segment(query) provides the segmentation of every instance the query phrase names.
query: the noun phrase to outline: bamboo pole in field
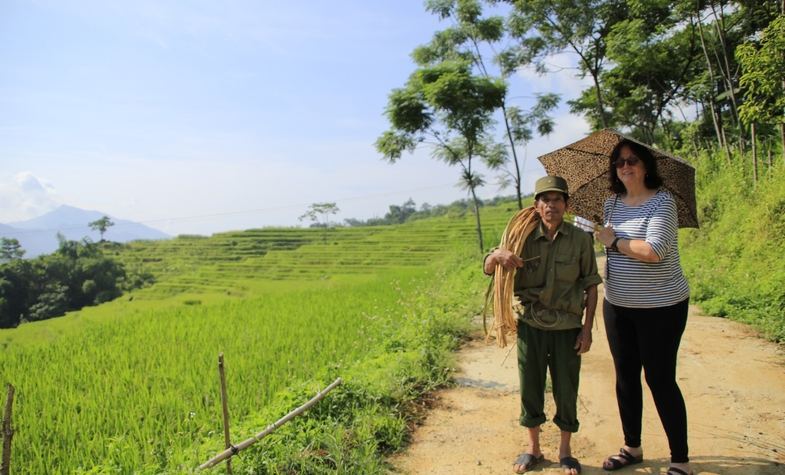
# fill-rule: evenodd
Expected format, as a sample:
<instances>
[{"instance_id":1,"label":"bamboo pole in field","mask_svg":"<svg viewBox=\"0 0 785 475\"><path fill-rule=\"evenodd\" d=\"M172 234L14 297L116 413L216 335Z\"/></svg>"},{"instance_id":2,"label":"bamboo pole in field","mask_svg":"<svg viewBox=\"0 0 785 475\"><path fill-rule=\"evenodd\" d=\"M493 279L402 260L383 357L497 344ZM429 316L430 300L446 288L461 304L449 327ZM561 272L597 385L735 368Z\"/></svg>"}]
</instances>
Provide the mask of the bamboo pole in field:
<instances>
[{"instance_id":1,"label":"bamboo pole in field","mask_svg":"<svg viewBox=\"0 0 785 475\"><path fill-rule=\"evenodd\" d=\"M222 409L224 430L225 448L228 449L232 446L230 436L229 420L228 405L228 401L226 385L224 361L224 357L223 353L219 353L218 362L219 373L221 388ZM227 472L231 475L232 473L231 458L227 462Z\"/></svg>"},{"instance_id":2,"label":"bamboo pole in field","mask_svg":"<svg viewBox=\"0 0 785 475\"><path fill-rule=\"evenodd\" d=\"M307 402L289 413L254 436L242 442L236 446L228 448L200 466L199 470L210 468L216 465L222 461L229 458L252 445L273 432L281 426L306 411L326 396L329 392L342 383L342 379L339 377L332 383Z\"/></svg>"},{"instance_id":3,"label":"bamboo pole in field","mask_svg":"<svg viewBox=\"0 0 785 475\"><path fill-rule=\"evenodd\" d=\"M3 441L2 458L2 463L0 466L0 475L9 475L10 471L11 449L11 445L12 437L14 432L11 424L12 418L12 407L15 388L10 384L7 385L8 390L2 426Z\"/></svg>"}]
</instances>

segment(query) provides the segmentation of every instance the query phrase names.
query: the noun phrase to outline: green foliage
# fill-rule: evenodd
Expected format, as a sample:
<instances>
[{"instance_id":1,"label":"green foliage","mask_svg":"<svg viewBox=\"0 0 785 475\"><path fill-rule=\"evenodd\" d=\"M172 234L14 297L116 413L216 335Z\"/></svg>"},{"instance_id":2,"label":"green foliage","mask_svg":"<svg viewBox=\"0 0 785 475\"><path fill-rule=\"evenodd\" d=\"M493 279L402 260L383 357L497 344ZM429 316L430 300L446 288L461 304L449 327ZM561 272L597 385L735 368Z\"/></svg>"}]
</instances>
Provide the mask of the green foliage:
<instances>
[{"instance_id":1,"label":"green foliage","mask_svg":"<svg viewBox=\"0 0 785 475\"><path fill-rule=\"evenodd\" d=\"M125 282L126 273L122 265L103 254L99 245L86 241L80 242L67 240L61 237L59 249L54 254L41 256L29 261L13 260L0 266L0 297L5 305L0 305L0 328L13 327L24 321L36 321L62 315L67 311L79 309L85 306L106 302L121 295L121 284L127 287L134 282Z\"/></svg>"},{"instance_id":2,"label":"green foliage","mask_svg":"<svg viewBox=\"0 0 785 475\"><path fill-rule=\"evenodd\" d=\"M107 216L103 216L103 217L95 221L88 223L88 226L92 229L100 233L100 240L103 241L103 237L108 228L116 224Z\"/></svg>"},{"instance_id":3,"label":"green foliage","mask_svg":"<svg viewBox=\"0 0 785 475\"><path fill-rule=\"evenodd\" d=\"M496 58L506 76L522 66L533 66L538 73L548 73L552 55L568 52L575 54L580 77L589 77L593 83L570 102L571 110L584 115L594 129L612 127L624 130L645 141L669 148L679 147L686 138L694 148L724 147L730 155L731 143L743 150L747 147L747 133L741 122L782 123L783 40L781 2L770 0L759 1L699 2L680 0L532 0L510 3L513 9L505 20L512 41ZM761 128L755 134L766 142L777 136L774 127ZM694 122L687 117L692 109L698 112ZM446 6L450 2L435 2Z\"/></svg>"},{"instance_id":4,"label":"green foliage","mask_svg":"<svg viewBox=\"0 0 785 475\"><path fill-rule=\"evenodd\" d=\"M758 123L780 123L785 122L785 91L783 87L785 64L785 13L773 21L763 32L758 47L751 41L744 43L737 48L736 55L743 72L739 84L745 91L745 101L739 108L739 118L747 124Z\"/></svg>"},{"instance_id":5,"label":"green foliage","mask_svg":"<svg viewBox=\"0 0 785 475\"><path fill-rule=\"evenodd\" d=\"M484 248L480 218L479 201L476 195L476 188L482 185L483 179L472 166L474 160L485 151L493 112L502 106L506 90L505 81L474 73L470 59L440 58L436 55L437 62L420 65L411 75L404 88L395 89L390 94L386 114L392 127L376 140L376 147L386 161L395 162L406 152L411 152L420 144L427 142L431 146L434 157L460 169L462 185L468 189L474 202L477 235L480 248Z\"/></svg>"},{"instance_id":6,"label":"green foliage","mask_svg":"<svg viewBox=\"0 0 785 475\"><path fill-rule=\"evenodd\" d=\"M581 76L590 76L594 82L594 86L583 91L582 97L589 98L594 109L581 109L595 128L610 126L606 114L606 105L602 95L600 78L605 68L608 36L615 24L626 18L628 10L627 2L618 0L571 0L567 1L537 0L536 1L514 2L514 9L508 21L511 32L518 44L517 51L503 55L502 62L508 70L517 62L518 66L533 65L537 71L543 73L548 71L547 62L551 56L566 51L577 54L578 64Z\"/></svg>"},{"instance_id":7,"label":"green foliage","mask_svg":"<svg viewBox=\"0 0 785 475\"><path fill-rule=\"evenodd\" d=\"M68 309L68 287L58 283L52 283L44 288L43 292L40 293L35 302L29 309L26 320L31 321L43 320L55 316L63 315Z\"/></svg>"},{"instance_id":8,"label":"green foliage","mask_svg":"<svg viewBox=\"0 0 785 475\"><path fill-rule=\"evenodd\" d=\"M456 305L448 300L457 296L443 290L464 280L464 272L455 272L450 275L444 273L436 280L445 279L445 285L414 293L404 300L400 331L392 334L385 344L375 349L364 361L346 370L344 384L310 412L308 417L297 420L254 451L253 473L386 473L388 469L379 457L401 449L407 440L408 427L420 416L417 401L425 393L449 381L452 365L451 353L466 330L468 319L455 316L470 314L473 301L478 302L482 280L475 278L474 285L461 287L461 295L470 289L471 298ZM300 404L314 394L316 388L311 383L310 388L288 393L279 400L286 403L275 411L279 414ZM276 417L267 410L269 421Z\"/></svg>"},{"instance_id":9,"label":"green foliage","mask_svg":"<svg viewBox=\"0 0 785 475\"><path fill-rule=\"evenodd\" d=\"M309 206L307 211L297 219L301 221L307 219L312 221L312 227L328 227L329 223L329 215L336 214L340 211L335 202L325 202L323 203L314 203ZM320 218L323 220L320 222Z\"/></svg>"},{"instance_id":10,"label":"green foliage","mask_svg":"<svg viewBox=\"0 0 785 475\"><path fill-rule=\"evenodd\" d=\"M692 289L692 299L710 314L732 318L753 325L774 341L785 342L785 268L782 257L785 252L785 188L781 185L785 179L785 169L781 166L774 167L753 187L749 169L735 162L730 166L717 166L725 160L719 153L706 154L696 158L700 230L682 230L680 237L683 264Z\"/></svg>"},{"instance_id":11,"label":"green foliage","mask_svg":"<svg viewBox=\"0 0 785 475\"><path fill-rule=\"evenodd\" d=\"M0 262L7 262L16 259L21 259L26 251L21 246L18 240L14 238L10 238L0 237Z\"/></svg>"}]
</instances>

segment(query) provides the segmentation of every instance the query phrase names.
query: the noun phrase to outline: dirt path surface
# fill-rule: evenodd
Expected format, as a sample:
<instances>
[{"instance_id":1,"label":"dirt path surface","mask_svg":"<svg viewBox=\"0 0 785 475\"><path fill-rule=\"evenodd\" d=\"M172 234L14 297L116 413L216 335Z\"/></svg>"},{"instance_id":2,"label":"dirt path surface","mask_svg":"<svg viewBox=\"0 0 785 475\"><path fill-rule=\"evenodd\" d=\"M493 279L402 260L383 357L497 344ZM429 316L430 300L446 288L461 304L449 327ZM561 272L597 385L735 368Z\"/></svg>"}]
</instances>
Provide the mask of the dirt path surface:
<instances>
[{"instance_id":1,"label":"dirt path surface","mask_svg":"<svg viewBox=\"0 0 785 475\"><path fill-rule=\"evenodd\" d=\"M702 316L692 307L679 355L678 380L687 403L691 462L694 474L761 475L785 475L785 355L778 347L759 338L746 326L724 319ZM488 345L478 336L460 351L456 387L436 393L436 405L413 435L413 441L407 451L390 459L397 472L413 474L512 474L512 460L526 448L525 430L518 423L520 409L515 350ZM583 357L579 398L580 431L573 437L573 455L581 461L584 474L603 474L602 461L607 455L617 452L623 441L615 397L613 367L599 310L593 348ZM630 474L665 474L669 459L667 442L649 392L645 387L643 434L645 463L613 473ZM547 461L530 473L562 473L558 464L559 429L550 421L542 426L542 447ZM547 394L546 416L552 419L554 412L552 398Z\"/></svg>"}]
</instances>

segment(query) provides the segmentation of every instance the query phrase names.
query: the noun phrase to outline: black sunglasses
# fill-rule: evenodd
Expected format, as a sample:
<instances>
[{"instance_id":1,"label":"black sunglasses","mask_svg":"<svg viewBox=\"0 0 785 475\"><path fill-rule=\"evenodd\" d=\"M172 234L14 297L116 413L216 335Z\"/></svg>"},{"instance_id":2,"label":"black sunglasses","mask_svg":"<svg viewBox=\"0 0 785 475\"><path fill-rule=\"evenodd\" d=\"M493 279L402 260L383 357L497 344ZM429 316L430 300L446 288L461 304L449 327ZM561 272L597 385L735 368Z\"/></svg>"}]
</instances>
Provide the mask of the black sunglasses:
<instances>
[{"instance_id":1,"label":"black sunglasses","mask_svg":"<svg viewBox=\"0 0 785 475\"><path fill-rule=\"evenodd\" d=\"M640 160L638 157L633 156L626 158L620 158L616 159L614 163L615 167L619 169L623 168L626 164L632 167L638 164Z\"/></svg>"}]
</instances>

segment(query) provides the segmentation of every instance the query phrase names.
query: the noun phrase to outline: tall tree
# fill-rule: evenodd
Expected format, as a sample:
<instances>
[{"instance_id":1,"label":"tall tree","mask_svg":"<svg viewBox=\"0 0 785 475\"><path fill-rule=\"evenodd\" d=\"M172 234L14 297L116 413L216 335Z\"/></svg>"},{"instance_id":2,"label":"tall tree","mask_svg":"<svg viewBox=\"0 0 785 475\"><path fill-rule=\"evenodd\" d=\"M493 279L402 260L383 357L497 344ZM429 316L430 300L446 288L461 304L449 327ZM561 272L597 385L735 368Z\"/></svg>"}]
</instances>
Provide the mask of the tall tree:
<instances>
[{"instance_id":1,"label":"tall tree","mask_svg":"<svg viewBox=\"0 0 785 475\"><path fill-rule=\"evenodd\" d=\"M694 17L699 36L704 70L700 85L696 88L702 92L700 100L706 104L710 114L718 145L726 150L726 158L730 160L730 144L735 141L743 151L746 134L738 113L742 98L738 97L742 72L735 53L738 46L751 38L755 38L778 15L782 0L673 0L675 11Z\"/></svg>"},{"instance_id":2,"label":"tall tree","mask_svg":"<svg viewBox=\"0 0 785 475\"><path fill-rule=\"evenodd\" d=\"M698 39L694 26L670 10L668 1L662 0L658 2L653 1L631 8L628 18L618 22L606 38L607 56L613 66L601 74L603 95L614 105L607 111L613 123L630 129L648 143L659 142L656 130L666 130L672 120L672 106L682 95L689 80L696 75L699 52ZM570 102L574 110L589 113L594 107L594 94L587 88L579 99Z\"/></svg>"},{"instance_id":3,"label":"tall tree","mask_svg":"<svg viewBox=\"0 0 785 475\"><path fill-rule=\"evenodd\" d=\"M553 93L535 94L536 102L532 108L525 110L515 106L507 108L505 112L507 131L511 138L511 145L514 150L513 142L521 145L525 148L534 137L536 132L541 136L546 136L553 132L555 124L550 113L558 104L561 96ZM504 187L510 180L516 190L519 210L523 208L522 197L522 183L521 166L516 156L514 156L513 169L506 168L506 160L499 163L492 168L504 170L505 175L499 176L500 182ZM489 164L495 165L492 159Z\"/></svg>"},{"instance_id":4,"label":"tall tree","mask_svg":"<svg viewBox=\"0 0 785 475\"><path fill-rule=\"evenodd\" d=\"M566 51L576 54L578 58L578 66L581 77L590 76L593 82L594 108L588 116L593 128L609 127L613 125L608 115L606 102L601 85L601 75L605 68L607 47L606 40L610 32L616 23L626 18L627 12L627 2L622 0L513 0L514 9L509 21L510 29L514 37L518 38L518 46L511 54L510 59L514 58L518 65L534 65L539 72L548 72L547 62L550 56Z\"/></svg>"},{"instance_id":5,"label":"tall tree","mask_svg":"<svg viewBox=\"0 0 785 475\"><path fill-rule=\"evenodd\" d=\"M473 68L480 76L490 79L500 80L507 84L509 78L518 67L513 50L501 49L501 43L509 39L504 17L498 15L484 16L484 3L479 0L427 0L425 9L442 19L451 21L451 26L436 33L430 43L419 47L413 52L413 57L419 66L433 65L446 60L462 59L471 61ZM519 208L523 208L521 165L518 155L517 144L526 145L532 137L534 124L541 135L548 135L552 130L553 123L548 113L558 104L558 96L553 94L537 94L537 104L525 113L519 108L511 105L506 93L500 102L501 114L508 148L504 149L489 139L476 152L491 169L504 169L506 173L500 183L503 187L514 185ZM510 155L512 159L512 170L507 166Z\"/></svg>"},{"instance_id":6,"label":"tall tree","mask_svg":"<svg viewBox=\"0 0 785 475\"><path fill-rule=\"evenodd\" d=\"M772 22L763 32L759 41L748 41L737 48L736 55L743 72L740 82L743 94L743 102L739 108L740 119L755 131L755 124L778 124L780 132L780 137L785 155L785 13Z\"/></svg>"},{"instance_id":7,"label":"tall tree","mask_svg":"<svg viewBox=\"0 0 785 475\"><path fill-rule=\"evenodd\" d=\"M310 205L305 213L298 218L301 221L307 219L312 221L312 225L328 228L329 222L329 215L336 214L340 211L335 202L325 202L323 203L314 203Z\"/></svg>"},{"instance_id":8,"label":"tall tree","mask_svg":"<svg viewBox=\"0 0 785 475\"><path fill-rule=\"evenodd\" d=\"M108 216L103 216L103 217L95 221L88 223L89 227L94 230L100 232L100 241L104 242L104 235L109 228L115 224Z\"/></svg>"},{"instance_id":9,"label":"tall tree","mask_svg":"<svg viewBox=\"0 0 785 475\"><path fill-rule=\"evenodd\" d=\"M0 240L0 262L6 262L17 259L21 259L25 253L25 251L21 246L18 240L14 238L8 238L2 237Z\"/></svg>"},{"instance_id":10,"label":"tall tree","mask_svg":"<svg viewBox=\"0 0 785 475\"><path fill-rule=\"evenodd\" d=\"M461 183L471 194L474 205L479 247L484 252L480 215L480 204L475 190L485 182L473 167L473 160L477 157L492 121L492 113L498 109L506 90L503 81L473 74L470 59L452 59L434 65L420 66L412 74L403 88L394 89L389 96L386 112L391 128L380 136L376 142L376 147L385 159L393 163L400 159L404 153L411 153L421 144L430 145L434 157L461 169Z\"/></svg>"}]
</instances>

